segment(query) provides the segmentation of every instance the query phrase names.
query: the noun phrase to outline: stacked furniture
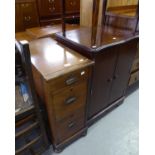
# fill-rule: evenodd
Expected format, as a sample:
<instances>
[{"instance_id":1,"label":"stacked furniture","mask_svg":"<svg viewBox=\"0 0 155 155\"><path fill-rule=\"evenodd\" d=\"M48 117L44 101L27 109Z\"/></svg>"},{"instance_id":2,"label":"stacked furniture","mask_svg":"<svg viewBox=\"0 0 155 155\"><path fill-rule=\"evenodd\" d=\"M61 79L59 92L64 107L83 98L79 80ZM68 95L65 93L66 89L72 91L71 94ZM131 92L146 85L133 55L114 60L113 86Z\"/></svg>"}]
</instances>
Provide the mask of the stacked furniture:
<instances>
[{"instance_id":1,"label":"stacked furniture","mask_svg":"<svg viewBox=\"0 0 155 155\"><path fill-rule=\"evenodd\" d=\"M61 0L16 0L15 3L16 25L15 24L16 32L23 31L28 28L34 27L38 26L52 25L56 24L61 23ZM75 22L75 21L79 20L80 8L80 0L67 0L65 4L66 6L66 17L68 20L69 21Z\"/></svg>"},{"instance_id":2,"label":"stacked furniture","mask_svg":"<svg viewBox=\"0 0 155 155\"><path fill-rule=\"evenodd\" d=\"M16 89L16 102L15 123L15 143L16 141L15 150L16 150L15 154L21 154L25 155L34 154L40 154L44 152L47 148L49 145L48 138L47 140L46 132L42 118L41 113L41 111L39 107L39 103L34 89L34 85L33 80L31 67L30 54L28 49L24 42L18 43L16 41L16 49L19 53L21 57L22 62L21 64L23 67L23 74L17 73L18 78L16 78ZM23 100L23 93L21 93L20 84L20 83L24 83L27 89L25 89L24 94L29 96L27 100ZM19 71L19 63L18 63L17 67L17 72L22 72L22 70Z\"/></svg>"}]
</instances>

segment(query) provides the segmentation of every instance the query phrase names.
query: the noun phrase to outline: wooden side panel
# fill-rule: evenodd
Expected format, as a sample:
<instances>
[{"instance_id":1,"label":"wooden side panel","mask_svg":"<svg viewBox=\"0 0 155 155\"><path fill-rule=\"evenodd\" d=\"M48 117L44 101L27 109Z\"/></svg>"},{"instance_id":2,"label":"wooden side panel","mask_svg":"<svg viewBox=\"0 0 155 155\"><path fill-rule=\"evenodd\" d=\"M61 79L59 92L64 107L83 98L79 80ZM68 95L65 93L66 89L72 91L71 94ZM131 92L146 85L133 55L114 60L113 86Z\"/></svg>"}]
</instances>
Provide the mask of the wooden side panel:
<instances>
[{"instance_id":1,"label":"wooden side panel","mask_svg":"<svg viewBox=\"0 0 155 155\"><path fill-rule=\"evenodd\" d=\"M36 91L39 96L42 100L43 102L44 100L44 93L43 84L42 77L39 73L34 66L32 66L32 70L34 82Z\"/></svg>"}]
</instances>

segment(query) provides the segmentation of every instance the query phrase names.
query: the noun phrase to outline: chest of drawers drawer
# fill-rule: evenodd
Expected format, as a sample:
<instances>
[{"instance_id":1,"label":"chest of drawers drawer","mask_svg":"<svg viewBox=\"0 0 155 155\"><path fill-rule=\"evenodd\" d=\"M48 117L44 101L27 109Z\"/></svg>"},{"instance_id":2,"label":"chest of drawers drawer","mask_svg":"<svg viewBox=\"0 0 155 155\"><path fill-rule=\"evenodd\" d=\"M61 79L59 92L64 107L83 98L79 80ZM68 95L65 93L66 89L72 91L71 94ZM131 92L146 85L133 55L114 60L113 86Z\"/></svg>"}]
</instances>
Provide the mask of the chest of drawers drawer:
<instances>
[{"instance_id":1,"label":"chest of drawers drawer","mask_svg":"<svg viewBox=\"0 0 155 155\"><path fill-rule=\"evenodd\" d=\"M68 116L60 121L58 121L56 122L57 132L57 142L60 143L64 140L68 138L77 133L80 129L84 128L85 121L84 117L85 118L84 114L85 114L84 108L79 108L81 109L78 109Z\"/></svg>"},{"instance_id":2,"label":"chest of drawers drawer","mask_svg":"<svg viewBox=\"0 0 155 155\"><path fill-rule=\"evenodd\" d=\"M84 109L86 102L87 85L87 81L83 81L83 82L78 84L74 86L70 86L69 88L65 88L53 95L53 104L55 115L56 120L59 120L70 114L77 109L81 107Z\"/></svg>"},{"instance_id":3,"label":"chest of drawers drawer","mask_svg":"<svg viewBox=\"0 0 155 155\"><path fill-rule=\"evenodd\" d=\"M87 80L89 76L89 68L87 67L88 68L81 69L77 71L72 71L74 72L69 73L58 78L52 80L48 82L50 89L50 91L56 91L65 87L74 86L74 85L79 83L84 80Z\"/></svg>"}]
</instances>

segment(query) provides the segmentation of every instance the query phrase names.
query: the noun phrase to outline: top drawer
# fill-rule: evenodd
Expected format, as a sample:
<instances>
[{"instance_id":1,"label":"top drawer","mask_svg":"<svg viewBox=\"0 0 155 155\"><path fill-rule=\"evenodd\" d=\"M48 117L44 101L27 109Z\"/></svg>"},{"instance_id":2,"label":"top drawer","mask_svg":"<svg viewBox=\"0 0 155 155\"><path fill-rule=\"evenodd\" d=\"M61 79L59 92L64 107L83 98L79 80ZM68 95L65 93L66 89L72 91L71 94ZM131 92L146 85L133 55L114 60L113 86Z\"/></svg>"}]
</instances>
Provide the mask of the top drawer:
<instances>
[{"instance_id":1,"label":"top drawer","mask_svg":"<svg viewBox=\"0 0 155 155\"><path fill-rule=\"evenodd\" d=\"M73 86L78 83L84 80L88 79L89 75L89 67L86 68L82 69L81 69L77 71L72 72L64 75L58 78L54 79L50 81L49 82L50 91L56 91L62 88L70 86Z\"/></svg>"}]
</instances>

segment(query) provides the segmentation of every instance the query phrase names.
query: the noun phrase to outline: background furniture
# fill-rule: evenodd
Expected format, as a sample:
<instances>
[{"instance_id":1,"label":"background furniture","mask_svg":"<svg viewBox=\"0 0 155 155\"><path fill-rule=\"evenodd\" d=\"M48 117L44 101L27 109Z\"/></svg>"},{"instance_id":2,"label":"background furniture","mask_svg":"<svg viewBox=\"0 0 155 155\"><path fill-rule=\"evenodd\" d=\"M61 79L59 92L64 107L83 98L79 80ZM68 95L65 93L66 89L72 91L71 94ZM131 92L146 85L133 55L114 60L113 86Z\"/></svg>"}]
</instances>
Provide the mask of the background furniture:
<instances>
[{"instance_id":1,"label":"background furniture","mask_svg":"<svg viewBox=\"0 0 155 155\"><path fill-rule=\"evenodd\" d=\"M15 30L16 32L21 31L23 31L28 28L32 27L39 26L39 19L37 9L36 0L16 0L15 3Z\"/></svg>"},{"instance_id":2,"label":"background furniture","mask_svg":"<svg viewBox=\"0 0 155 155\"><path fill-rule=\"evenodd\" d=\"M48 142L44 125L41 114L41 110L40 110L38 101L34 88L33 78L32 76L31 63L29 50L27 44L24 43L26 42L19 42L21 43L16 42L16 49L19 53L21 57L21 64L23 67L24 73L19 75L21 76L18 79L22 79L22 81L20 80L18 82L19 85L21 82L25 85L27 89L24 91L26 91L28 96L28 100L24 101L22 95L21 97L20 88L17 84L16 89L16 104L15 123L15 136L16 146L15 144L16 150L16 154L27 154L25 155L34 154L40 154L47 149L48 145L49 145Z\"/></svg>"},{"instance_id":3,"label":"background furniture","mask_svg":"<svg viewBox=\"0 0 155 155\"><path fill-rule=\"evenodd\" d=\"M15 0L15 9L16 19L15 26L16 32L24 31L25 29L39 26L51 25L57 24L61 23L61 0ZM80 14L80 0L67 0L65 4L66 6L66 18L68 23L78 23Z\"/></svg>"}]
</instances>

